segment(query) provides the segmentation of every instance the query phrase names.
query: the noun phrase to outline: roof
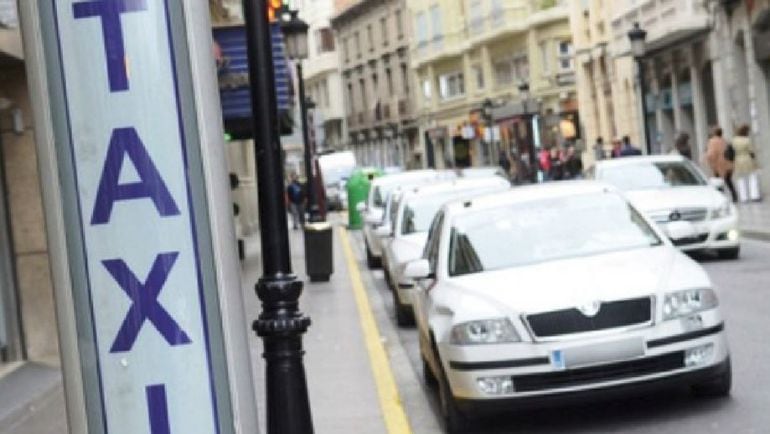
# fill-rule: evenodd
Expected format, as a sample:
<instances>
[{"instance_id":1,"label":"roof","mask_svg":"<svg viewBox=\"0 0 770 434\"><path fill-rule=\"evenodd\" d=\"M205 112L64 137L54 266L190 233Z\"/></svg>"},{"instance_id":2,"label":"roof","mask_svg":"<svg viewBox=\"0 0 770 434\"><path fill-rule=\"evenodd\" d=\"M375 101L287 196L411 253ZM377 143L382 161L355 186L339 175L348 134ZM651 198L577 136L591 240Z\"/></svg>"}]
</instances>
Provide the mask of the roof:
<instances>
[{"instance_id":1,"label":"roof","mask_svg":"<svg viewBox=\"0 0 770 434\"><path fill-rule=\"evenodd\" d=\"M417 180L430 178L438 176L438 171L431 169L409 171L390 174L375 178L372 182L372 186L389 185L404 183Z\"/></svg>"},{"instance_id":2,"label":"roof","mask_svg":"<svg viewBox=\"0 0 770 434\"><path fill-rule=\"evenodd\" d=\"M495 187L510 187L510 182L498 176L491 176L483 178L473 178L465 179L461 178L453 180L443 181L426 185L419 185L405 191L404 193L407 200L427 196L457 191L471 190Z\"/></svg>"},{"instance_id":3,"label":"roof","mask_svg":"<svg viewBox=\"0 0 770 434\"><path fill-rule=\"evenodd\" d=\"M641 163L672 162L681 162L687 160L683 156L676 154L666 154L662 155L636 156L616 158L605 160L596 161L596 167L600 167L605 168L632 165Z\"/></svg>"},{"instance_id":4,"label":"roof","mask_svg":"<svg viewBox=\"0 0 770 434\"><path fill-rule=\"evenodd\" d=\"M461 213L465 210L471 211L475 210L495 208L506 205L523 203L546 199L607 192L617 192L616 188L606 183L594 181L561 181L517 187L505 192L490 194L470 199L454 201L445 204L445 210L451 214Z\"/></svg>"}]
</instances>

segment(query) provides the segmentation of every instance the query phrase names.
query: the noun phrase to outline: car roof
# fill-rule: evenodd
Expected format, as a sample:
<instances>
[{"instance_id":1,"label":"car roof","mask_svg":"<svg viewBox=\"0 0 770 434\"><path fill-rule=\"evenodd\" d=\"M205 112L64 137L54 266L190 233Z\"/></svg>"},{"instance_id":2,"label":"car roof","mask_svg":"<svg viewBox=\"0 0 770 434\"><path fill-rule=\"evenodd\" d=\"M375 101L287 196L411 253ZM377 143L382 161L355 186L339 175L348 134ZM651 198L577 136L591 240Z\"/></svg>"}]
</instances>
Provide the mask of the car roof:
<instances>
[{"instance_id":1,"label":"car roof","mask_svg":"<svg viewBox=\"0 0 770 434\"><path fill-rule=\"evenodd\" d=\"M372 182L371 186L391 185L414 180L418 180L438 176L438 172L434 169L424 169L422 170L418 170L402 172L390 174L375 178Z\"/></svg>"},{"instance_id":2,"label":"car roof","mask_svg":"<svg viewBox=\"0 0 770 434\"><path fill-rule=\"evenodd\" d=\"M685 157L677 154L667 154L663 155L639 156L632 156L596 161L596 167L601 168L619 167L638 164L641 163L661 163L682 162L686 161Z\"/></svg>"},{"instance_id":3,"label":"car roof","mask_svg":"<svg viewBox=\"0 0 770 434\"><path fill-rule=\"evenodd\" d=\"M498 176L487 176L489 177L469 178L460 178L452 180L440 181L436 183L427 184L416 186L409 188L403 190L404 199L408 200L419 197L450 192L457 190L465 190L478 189L488 187L497 187L510 186L510 182L503 178Z\"/></svg>"},{"instance_id":4,"label":"car roof","mask_svg":"<svg viewBox=\"0 0 770 434\"><path fill-rule=\"evenodd\" d=\"M612 192L619 192L617 188L606 183L595 181L561 181L517 187L507 191L483 195L472 199L464 199L451 201L444 205L445 213L454 215L486 209L496 208L500 206L530 202L545 199L574 196L585 194Z\"/></svg>"}]
</instances>

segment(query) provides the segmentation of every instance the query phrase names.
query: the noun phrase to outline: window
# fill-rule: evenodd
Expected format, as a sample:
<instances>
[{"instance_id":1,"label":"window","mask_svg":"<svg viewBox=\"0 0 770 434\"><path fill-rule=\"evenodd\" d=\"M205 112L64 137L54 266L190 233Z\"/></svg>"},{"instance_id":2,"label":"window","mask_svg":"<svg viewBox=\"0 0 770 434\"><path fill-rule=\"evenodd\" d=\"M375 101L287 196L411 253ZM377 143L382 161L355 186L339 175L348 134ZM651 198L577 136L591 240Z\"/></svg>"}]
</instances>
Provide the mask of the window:
<instances>
[{"instance_id":1,"label":"window","mask_svg":"<svg viewBox=\"0 0 770 434\"><path fill-rule=\"evenodd\" d=\"M335 49L334 38L333 34L332 29L327 27L316 30L317 53L333 52Z\"/></svg>"},{"instance_id":2,"label":"window","mask_svg":"<svg viewBox=\"0 0 770 434\"><path fill-rule=\"evenodd\" d=\"M574 69L573 62L573 54L572 45L571 41L560 41L558 44L558 63L560 72L568 71L572 71Z\"/></svg>"},{"instance_id":3,"label":"window","mask_svg":"<svg viewBox=\"0 0 770 434\"><path fill-rule=\"evenodd\" d=\"M349 113L354 113L356 112L354 91L352 82L347 84L348 98L348 103Z\"/></svg>"},{"instance_id":4,"label":"window","mask_svg":"<svg viewBox=\"0 0 770 434\"><path fill-rule=\"evenodd\" d=\"M447 100L463 96L465 93L464 78L462 72L454 72L439 76L439 94L442 100Z\"/></svg>"},{"instance_id":5,"label":"window","mask_svg":"<svg viewBox=\"0 0 770 434\"><path fill-rule=\"evenodd\" d=\"M476 88L478 90L484 89L485 85L484 76L484 70L482 64L477 64L472 66L473 73L474 73Z\"/></svg>"},{"instance_id":6,"label":"window","mask_svg":"<svg viewBox=\"0 0 770 434\"><path fill-rule=\"evenodd\" d=\"M387 17L382 17L380 20L381 31L381 35L384 47L388 45L388 36L387 21Z\"/></svg>"},{"instance_id":7,"label":"window","mask_svg":"<svg viewBox=\"0 0 770 434\"><path fill-rule=\"evenodd\" d=\"M328 83L326 79L322 79L324 80L321 83L321 96L324 102L324 107L328 108L330 105L330 99Z\"/></svg>"},{"instance_id":8,"label":"window","mask_svg":"<svg viewBox=\"0 0 770 434\"><path fill-rule=\"evenodd\" d=\"M515 57L514 58L514 69L517 81L529 81L529 65L528 58L524 55L520 55Z\"/></svg>"},{"instance_id":9,"label":"window","mask_svg":"<svg viewBox=\"0 0 770 434\"><path fill-rule=\"evenodd\" d=\"M429 30L427 26L427 18L424 12L421 12L416 15L415 20L415 28L417 36L417 43L418 47L423 47L427 45L429 36Z\"/></svg>"},{"instance_id":10,"label":"window","mask_svg":"<svg viewBox=\"0 0 770 434\"><path fill-rule=\"evenodd\" d=\"M439 5L433 5L430 9L431 24L432 32L432 39L435 44L440 45L443 39L443 34L441 12Z\"/></svg>"},{"instance_id":11,"label":"window","mask_svg":"<svg viewBox=\"0 0 770 434\"><path fill-rule=\"evenodd\" d=\"M392 72L390 68L386 68L385 70L387 85L387 89L388 95L392 95L394 90Z\"/></svg>"},{"instance_id":12,"label":"window","mask_svg":"<svg viewBox=\"0 0 770 434\"><path fill-rule=\"evenodd\" d=\"M470 34L474 35L479 33L483 31L485 18L484 13L483 7L482 0L471 0L469 7L468 14L468 26Z\"/></svg>"},{"instance_id":13,"label":"window","mask_svg":"<svg viewBox=\"0 0 770 434\"><path fill-rule=\"evenodd\" d=\"M430 101L432 97L432 88L431 84L430 79L425 78L424 80L423 78L422 85L423 95L426 101Z\"/></svg>"},{"instance_id":14,"label":"window","mask_svg":"<svg viewBox=\"0 0 770 434\"><path fill-rule=\"evenodd\" d=\"M354 34L355 45L356 53L356 57L360 59L362 55L361 48L360 34L357 30Z\"/></svg>"},{"instance_id":15,"label":"window","mask_svg":"<svg viewBox=\"0 0 770 434\"><path fill-rule=\"evenodd\" d=\"M380 92L379 91L379 85L378 78L377 74L372 74L371 77L372 86L374 98L377 99Z\"/></svg>"},{"instance_id":16,"label":"window","mask_svg":"<svg viewBox=\"0 0 770 434\"><path fill-rule=\"evenodd\" d=\"M363 111L367 106L367 96L365 80L363 78L359 80L360 93L361 99L360 98L361 103L360 105L362 109Z\"/></svg>"},{"instance_id":17,"label":"window","mask_svg":"<svg viewBox=\"0 0 770 434\"><path fill-rule=\"evenodd\" d=\"M348 38L343 38L342 45L343 49L343 53L345 61L345 62L349 62L349 47L348 42L349 42Z\"/></svg>"},{"instance_id":18,"label":"window","mask_svg":"<svg viewBox=\"0 0 770 434\"><path fill-rule=\"evenodd\" d=\"M410 92L409 79L408 68L406 64L401 64L400 67L402 80L403 88L404 95L408 96Z\"/></svg>"},{"instance_id":19,"label":"window","mask_svg":"<svg viewBox=\"0 0 770 434\"><path fill-rule=\"evenodd\" d=\"M515 56L502 59L494 63L494 68L495 80L497 85L507 85L523 81L527 81L529 77L529 68L527 56L520 54Z\"/></svg>"},{"instance_id":20,"label":"window","mask_svg":"<svg viewBox=\"0 0 770 434\"><path fill-rule=\"evenodd\" d=\"M541 57L541 62L543 73L546 76L550 74L550 67L549 56L548 41L541 41L539 44L540 55Z\"/></svg>"},{"instance_id":21,"label":"window","mask_svg":"<svg viewBox=\"0 0 770 434\"><path fill-rule=\"evenodd\" d=\"M374 43L372 26L370 23L366 28L367 35L367 39L369 50L370 51L374 51Z\"/></svg>"},{"instance_id":22,"label":"window","mask_svg":"<svg viewBox=\"0 0 770 434\"><path fill-rule=\"evenodd\" d=\"M399 9L395 11L395 18L398 38L403 38L404 34L403 30L402 11Z\"/></svg>"}]
</instances>

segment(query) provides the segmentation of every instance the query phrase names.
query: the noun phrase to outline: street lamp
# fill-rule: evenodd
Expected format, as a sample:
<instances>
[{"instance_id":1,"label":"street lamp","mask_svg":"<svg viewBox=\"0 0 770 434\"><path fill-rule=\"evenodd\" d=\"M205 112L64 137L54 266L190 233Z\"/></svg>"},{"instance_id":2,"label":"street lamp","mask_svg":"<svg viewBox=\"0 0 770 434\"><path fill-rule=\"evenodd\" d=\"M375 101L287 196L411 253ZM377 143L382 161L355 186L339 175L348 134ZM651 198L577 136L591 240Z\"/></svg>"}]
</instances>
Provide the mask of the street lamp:
<instances>
[{"instance_id":1,"label":"street lamp","mask_svg":"<svg viewBox=\"0 0 770 434\"><path fill-rule=\"evenodd\" d=\"M640 86L642 113L642 120L644 132L646 148L646 152L649 156L652 153L651 140L647 118L647 105L646 94L647 96L644 60L646 52L646 40L647 32L641 28L637 21L628 33L628 37L630 41L632 55L636 61L638 70Z\"/></svg>"},{"instance_id":2,"label":"street lamp","mask_svg":"<svg viewBox=\"0 0 770 434\"><path fill-rule=\"evenodd\" d=\"M313 153L311 148L308 121L308 99L305 94L305 88L302 65L302 61L308 58L308 24L299 18L297 9L281 15L281 28L285 38L285 44L287 57L295 62L299 93L301 125L304 145L304 159L307 182L307 198L309 221L316 222L321 220L318 204L316 198L315 185L313 173Z\"/></svg>"},{"instance_id":3,"label":"street lamp","mask_svg":"<svg viewBox=\"0 0 770 434\"><path fill-rule=\"evenodd\" d=\"M482 103L481 110L481 114L483 118L485 127L483 139L484 145L490 156L491 161L496 153L494 149L494 137L492 133L493 116L492 112L494 108L494 104L492 100L487 97Z\"/></svg>"},{"instance_id":4,"label":"street lamp","mask_svg":"<svg viewBox=\"0 0 770 434\"><path fill-rule=\"evenodd\" d=\"M313 427L303 360L302 336L310 325L310 319L299 311L299 299L304 284L292 273L288 226L283 186L284 178L277 110L277 100L274 77L271 34L265 0L243 0L244 19L246 26L251 105L254 136L260 223L263 275L256 284L256 292L262 303L262 311L252 327L263 340L266 365L266 408L267 430L268 434L304 434L313 432Z\"/></svg>"},{"instance_id":5,"label":"street lamp","mask_svg":"<svg viewBox=\"0 0 770 434\"><path fill-rule=\"evenodd\" d=\"M519 93L521 97L522 103L522 107L524 114L528 114L528 101L530 97L530 87L528 82L522 81L518 86Z\"/></svg>"}]
</instances>

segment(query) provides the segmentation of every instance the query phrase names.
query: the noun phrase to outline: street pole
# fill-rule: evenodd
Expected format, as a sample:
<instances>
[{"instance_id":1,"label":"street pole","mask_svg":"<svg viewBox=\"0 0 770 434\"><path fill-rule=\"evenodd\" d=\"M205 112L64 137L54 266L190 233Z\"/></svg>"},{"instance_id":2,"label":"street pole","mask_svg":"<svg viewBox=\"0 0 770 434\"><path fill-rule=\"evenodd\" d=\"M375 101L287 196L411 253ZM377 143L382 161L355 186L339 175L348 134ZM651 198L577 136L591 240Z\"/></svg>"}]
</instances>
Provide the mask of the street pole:
<instances>
[{"instance_id":1,"label":"street pole","mask_svg":"<svg viewBox=\"0 0 770 434\"><path fill-rule=\"evenodd\" d=\"M302 65L301 60L296 60L296 70L298 85L302 134L304 146L304 162L306 175L307 195L307 207L310 222L316 222L320 220L320 215L316 198L315 183L313 172L313 155L310 138L308 120L308 111Z\"/></svg>"},{"instance_id":2,"label":"street pole","mask_svg":"<svg viewBox=\"0 0 770 434\"><path fill-rule=\"evenodd\" d=\"M267 0L243 0L244 16L247 32L247 46L257 173L263 270L264 274L256 284L256 292L262 303L263 311L252 327L263 340L266 366L267 397L266 402L267 432L271 434L305 434L313 432L313 428L303 360L302 337L310 325L310 319L299 311L298 301L304 285L292 272L288 238L288 224L284 200L280 137L277 128L277 107Z\"/></svg>"},{"instance_id":3,"label":"street pole","mask_svg":"<svg viewBox=\"0 0 770 434\"><path fill-rule=\"evenodd\" d=\"M651 138L647 118L647 102L646 97L647 93L646 84L646 77L645 70L642 58L638 57L636 59L640 84L640 86L642 113L641 115L642 119L643 133L645 138L646 150L647 156L652 154Z\"/></svg>"}]
</instances>

